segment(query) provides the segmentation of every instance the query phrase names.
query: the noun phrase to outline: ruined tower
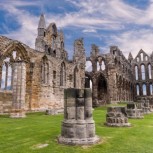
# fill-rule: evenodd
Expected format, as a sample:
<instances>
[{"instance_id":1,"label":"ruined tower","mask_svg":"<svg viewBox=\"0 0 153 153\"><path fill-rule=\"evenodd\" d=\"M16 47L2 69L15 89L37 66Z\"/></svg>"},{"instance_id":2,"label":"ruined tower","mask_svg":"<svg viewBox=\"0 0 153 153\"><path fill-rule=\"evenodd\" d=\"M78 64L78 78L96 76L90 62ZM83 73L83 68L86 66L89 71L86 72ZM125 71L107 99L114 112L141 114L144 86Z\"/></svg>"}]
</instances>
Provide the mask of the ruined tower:
<instances>
[{"instance_id":1,"label":"ruined tower","mask_svg":"<svg viewBox=\"0 0 153 153\"><path fill-rule=\"evenodd\" d=\"M38 33L35 43L35 49L41 52L44 52L45 50L45 43L44 38L46 34L46 26L44 14L41 14L38 26L38 30L37 28L38 32Z\"/></svg>"}]
</instances>

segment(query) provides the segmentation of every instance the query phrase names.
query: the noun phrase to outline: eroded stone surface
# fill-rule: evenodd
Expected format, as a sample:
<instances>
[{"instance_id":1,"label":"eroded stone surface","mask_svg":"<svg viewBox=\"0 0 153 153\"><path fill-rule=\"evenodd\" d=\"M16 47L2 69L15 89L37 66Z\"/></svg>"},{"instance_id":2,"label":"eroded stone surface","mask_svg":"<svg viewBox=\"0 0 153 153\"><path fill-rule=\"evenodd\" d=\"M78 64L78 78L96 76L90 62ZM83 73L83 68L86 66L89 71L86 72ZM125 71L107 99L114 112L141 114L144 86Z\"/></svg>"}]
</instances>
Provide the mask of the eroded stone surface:
<instances>
[{"instance_id":1,"label":"eroded stone surface","mask_svg":"<svg viewBox=\"0 0 153 153\"><path fill-rule=\"evenodd\" d=\"M95 134L95 125L94 121L92 117L92 104L91 89L76 89L68 88L70 89L65 89L64 93L65 97L64 111L64 119L62 123L62 126L61 135L58 139L59 143L61 143L71 145L84 145L97 143L99 140L99 139Z\"/></svg>"},{"instance_id":2,"label":"eroded stone surface","mask_svg":"<svg viewBox=\"0 0 153 153\"><path fill-rule=\"evenodd\" d=\"M109 126L120 127L128 126L128 127L132 125L129 123L128 122L128 118L126 116L126 112L125 107L113 106L111 106L107 108L106 121L105 125Z\"/></svg>"},{"instance_id":3,"label":"eroded stone surface","mask_svg":"<svg viewBox=\"0 0 153 153\"><path fill-rule=\"evenodd\" d=\"M35 45L35 49L33 49L19 41L13 40L3 36L0 36L0 114L9 113L18 109L18 105L23 105L19 107L24 107L24 112L37 111L55 110L59 110L64 108L64 88L84 88L85 68L85 53L83 39L79 39L75 40L74 45L74 50L73 59L71 60L68 59L68 54L64 47L64 35L62 31L58 31L55 23L51 23L46 28L45 23L45 19L42 14L38 26L38 32ZM12 80L16 77L15 71L13 69L13 65L21 61L25 63L25 68L16 68L22 71L17 79L18 85L14 84ZM20 75L23 75L23 72L25 76L24 81ZM21 101L20 104L17 102ZM18 93L21 92L21 95Z\"/></svg>"},{"instance_id":4,"label":"eroded stone surface","mask_svg":"<svg viewBox=\"0 0 153 153\"><path fill-rule=\"evenodd\" d=\"M138 103L128 103L126 109L126 113L128 118L141 118L139 119L144 118L143 113L143 112L142 108L139 108Z\"/></svg>"}]
</instances>

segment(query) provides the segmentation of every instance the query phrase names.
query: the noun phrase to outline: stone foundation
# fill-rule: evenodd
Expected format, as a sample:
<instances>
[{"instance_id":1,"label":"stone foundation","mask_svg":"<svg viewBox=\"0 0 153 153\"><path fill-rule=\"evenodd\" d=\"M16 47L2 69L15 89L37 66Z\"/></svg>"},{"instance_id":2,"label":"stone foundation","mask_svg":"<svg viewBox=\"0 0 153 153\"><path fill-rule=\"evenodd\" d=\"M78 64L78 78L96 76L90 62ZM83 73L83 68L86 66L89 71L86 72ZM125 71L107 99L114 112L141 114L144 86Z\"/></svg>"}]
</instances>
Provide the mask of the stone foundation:
<instances>
[{"instance_id":1,"label":"stone foundation","mask_svg":"<svg viewBox=\"0 0 153 153\"><path fill-rule=\"evenodd\" d=\"M71 145L83 145L94 144L98 142L100 140L99 139L95 134L95 125L94 121L92 117L92 104L91 89L76 89L68 88L70 89L65 89L64 93L65 98L64 111L64 120L62 123L62 128L61 135L58 139L58 142L61 143Z\"/></svg>"},{"instance_id":2,"label":"stone foundation","mask_svg":"<svg viewBox=\"0 0 153 153\"><path fill-rule=\"evenodd\" d=\"M135 118L139 119L144 118L143 113L143 111L140 107L139 109L136 103L129 103L127 104L126 113L128 118Z\"/></svg>"},{"instance_id":3,"label":"stone foundation","mask_svg":"<svg viewBox=\"0 0 153 153\"><path fill-rule=\"evenodd\" d=\"M151 108L150 107L149 100L140 100L138 101L139 105L140 106L138 107L142 109L144 114L148 114L151 113Z\"/></svg>"},{"instance_id":4,"label":"stone foundation","mask_svg":"<svg viewBox=\"0 0 153 153\"><path fill-rule=\"evenodd\" d=\"M107 108L106 121L105 125L115 127L125 127L127 126L128 127L132 125L129 123L128 122L128 118L126 116L125 107L112 106Z\"/></svg>"}]
</instances>

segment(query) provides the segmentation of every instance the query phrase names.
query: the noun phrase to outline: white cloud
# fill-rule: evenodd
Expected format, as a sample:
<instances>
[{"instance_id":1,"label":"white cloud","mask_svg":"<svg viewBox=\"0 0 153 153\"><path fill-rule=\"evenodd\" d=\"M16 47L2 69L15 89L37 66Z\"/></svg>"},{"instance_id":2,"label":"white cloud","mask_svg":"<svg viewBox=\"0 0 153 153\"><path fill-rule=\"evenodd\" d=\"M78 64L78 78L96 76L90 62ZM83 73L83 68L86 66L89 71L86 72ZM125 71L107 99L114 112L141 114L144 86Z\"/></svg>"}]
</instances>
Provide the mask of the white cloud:
<instances>
[{"instance_id":1,"label":"white cloud","mask_svg":"<svg viewBox=\"0 0 153 153\"><path fill-rule=\"evenodd\" d=\"M86 61L86 65L85 70L89 72L93 71L92 70L92 65L91 61Z\"/></svg>"},{"instance_id":2,"label":"white cloud","mask_svg":"<svg viewBox=\"0 0 153 153\"><path fill-rule=\"evenodd\" d=\"M99 36L99 40L102 34L98 31L105 30L111 31L111 35L105 34L107 46L103 46L102 48L106 48L111 45L118 45L121 50L127 55L131 51L134 57L141 48L147 52L147 53L151 53L153 49L153 42L152 44L153 36L152 32L153 22L153 12L152 14L153 6L153 0L150 0L149 6L145 9L139 9L126 3L122 0L88 0L84 1L80 0L65 0L75 6L79 10L75 12L75 11L63 14L52 14L48 12L46 13L47 25L50 22L56 22L57 26L61 28L70 27L74 27L80 29L81 27L82 32L90 35L94 35L95 39ZM34 48L34 43L37 33L37 28L39 17L34 15L22 8L26 6L36 6L40 8L44 7L49 1L34 1L27 1L16 0L12 1L0 1L0 7L4 9L9 15L9 17L15 18L20 26L20 28L15 31L9 32L9 29L6 28L8 32L10 34L6 34L6 36L19 40L29 45ZM129 29L131 25L135 27L139 26L139 30ZM120 33L115 35L113 32L118 30ZM144 29L143 26L148 26L148 29ZM121 33L121 29L125 31ZM140 26L143 27L141 30Z\"/></svg>"},{"instance_id":3,"label":"white cloud","mask_svg":"<svg viewBox=\"0 0 153 153\"><path fill-rule=\"evenodd\" d=\"M94 29L85 29L81 31L84 33L94 33L98 32Z\"/></svg>"},{"instance_id":4,"label":"white cloud","mask_svg":"<svg viewBox=\"0 0 153 153\"><path fill-rule=\"evenodd\" d=\"M152 44L153 36L153 31L150 29L141 29L139 30L135 30L127 31L123 33L119 34L115 36L111 36L111 40L108 41L108 45L110 45L114 44L119 46L119 47L123 52L126 57L128 57L129 52L131 52L134 58L136 56L140 49L143 49L147 54L151 54L151 53L153 50L153 42Z\"/></svg>"},{"instance_id":5,"label":"white cloud","mask_svg":"<svg viewBox=\"0 0 153 153\"><path fill-rule=\"evenodd\" d=\"M38 21L39 18L22 9L18 8L19 6L22 7L27 6L31 6L38 5L38 3L30 2L20 1L17 0L13 1L6 1L6 3L0 2L0 7L2 7L6 12L7 10L8 15L7 16L9 21L9 18L15 18L17 23L20 25L20 28L15 31L11 31L7 30L8 34L6 34L4 35L10 38L15 39L16 39L34 48L34 43L36 36L37 30L36 32Z\"/></svg>"}]
</instances>

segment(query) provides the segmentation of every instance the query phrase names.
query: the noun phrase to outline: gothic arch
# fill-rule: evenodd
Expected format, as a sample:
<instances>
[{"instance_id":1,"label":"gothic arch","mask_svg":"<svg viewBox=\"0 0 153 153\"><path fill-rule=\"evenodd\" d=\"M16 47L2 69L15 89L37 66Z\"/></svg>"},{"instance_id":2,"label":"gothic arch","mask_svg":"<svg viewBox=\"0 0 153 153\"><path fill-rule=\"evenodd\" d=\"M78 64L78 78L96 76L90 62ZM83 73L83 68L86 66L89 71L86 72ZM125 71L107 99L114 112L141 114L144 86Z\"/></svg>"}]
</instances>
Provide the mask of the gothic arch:
<instances>
[{"instance_id":1,"label":"gothic arch","mask_svg":"<svg viewBox=\"0 0 153 153\"><path fill-rule=\"evenodd\" d=\"M23 45L19 42L13 42L9 44L4 51L1 58L2 59L1 63L3 60L4 59L9 56L11 56L11 55L13 51L17 51L20 55L20 56L22 59L23 60L26 62L30 62L30 59L28 53Z\"/></svg>"},{"instance_id":2,"label":"gothic arch","mask_svg":"<svg viewBox=\"0 0 153 153\"><path fill-rule=\"evenodd\" d=\"M100 73L97 78L97 96L100 104L101 102L102 104L108 102L108 85L106 77L101 73Z\"/></svg>"},{"instance_id":3,"label":"gothic arch","mask_svg":"<svg viewBox=\"0 0 153 153\"><path fill-rule=\"evenodd\" d=\"M30 62L30 59L26 50L22 44L18 42L11 42L5 49L4 51L3 49L3 53L1 57L0 64L0 88L6 90L11 90L12 88L13 71L13 64L14 62L23 61L27 63L28 62Z\"/></svg>"}]
</instances>

